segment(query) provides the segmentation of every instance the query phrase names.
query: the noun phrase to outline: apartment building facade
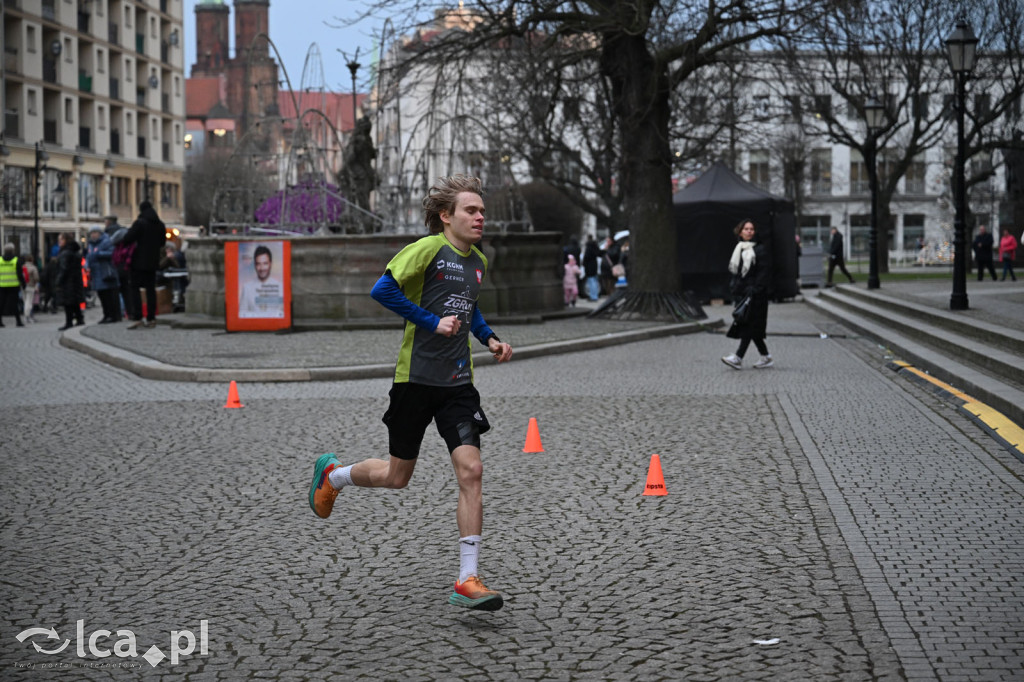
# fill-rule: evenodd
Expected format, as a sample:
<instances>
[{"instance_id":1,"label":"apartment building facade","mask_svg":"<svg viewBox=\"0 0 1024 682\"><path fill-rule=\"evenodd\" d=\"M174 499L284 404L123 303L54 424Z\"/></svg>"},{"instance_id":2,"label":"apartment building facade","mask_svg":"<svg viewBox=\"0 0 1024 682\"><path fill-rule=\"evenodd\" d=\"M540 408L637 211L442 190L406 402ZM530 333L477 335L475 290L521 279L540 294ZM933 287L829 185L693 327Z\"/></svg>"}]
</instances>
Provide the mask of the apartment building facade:
<instances>
[{"instance_id":1,"label":"apartment building facade","mask_svg":"<svg viewBox=\"0 0 1024 682\"><path fill-rule=\"evenodd\" d=\"M137 216L139 202L149 199L168 226L180 225L183 217L182 175L184 168L185 98L183 35L183 0L3 0L4 59L2 88L4 117L0 170L2 174L3 211L0 235L4 243L15 243L22 251L45 259L61 232L73 232L83 239L91 226L102 225L104 215L114 215L126 226Z\"/></svg>"}]
</instances>

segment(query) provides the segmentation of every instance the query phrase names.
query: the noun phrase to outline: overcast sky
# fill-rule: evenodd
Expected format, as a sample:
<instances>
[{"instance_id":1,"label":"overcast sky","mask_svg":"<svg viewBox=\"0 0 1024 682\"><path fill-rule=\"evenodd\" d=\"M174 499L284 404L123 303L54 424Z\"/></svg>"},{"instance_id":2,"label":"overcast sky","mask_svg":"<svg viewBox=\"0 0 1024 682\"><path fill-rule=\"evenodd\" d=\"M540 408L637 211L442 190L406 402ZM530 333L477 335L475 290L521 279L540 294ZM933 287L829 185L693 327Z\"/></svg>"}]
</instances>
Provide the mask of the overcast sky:
<instances>
[{"instance_id":1,"label":"overcast sky","mask_svg":"<svg viewBox=\"0 0 1024 682\"><path fill-rule=\"evenodd\" d=\"M307 53L312 43L317 43L323 64L323 83L331 92L351 92L351 75L345 64L347 60L336 50L341 49L350 58L359 47L359 62L362 66L357 75L357 90L362 93L368 90L369 68L374 48L373 32L379 32L383 22L365 21L352 28L333 28L325 23L338 24L335 18L353 15L365 6L364 0L336 0L330 3L319 0L271 0L269 11L269 35L281 56L293 87L300 90ZM195 6L198 0L184 0L184 16L185 76L189 77L196 58L195 43ZM234 11L232 7L229 29L232 58L235 54L234 37ZM318 73L313 79L307 78L307 85L320 85L321 79Z\"/></svg>"}]
</instances>

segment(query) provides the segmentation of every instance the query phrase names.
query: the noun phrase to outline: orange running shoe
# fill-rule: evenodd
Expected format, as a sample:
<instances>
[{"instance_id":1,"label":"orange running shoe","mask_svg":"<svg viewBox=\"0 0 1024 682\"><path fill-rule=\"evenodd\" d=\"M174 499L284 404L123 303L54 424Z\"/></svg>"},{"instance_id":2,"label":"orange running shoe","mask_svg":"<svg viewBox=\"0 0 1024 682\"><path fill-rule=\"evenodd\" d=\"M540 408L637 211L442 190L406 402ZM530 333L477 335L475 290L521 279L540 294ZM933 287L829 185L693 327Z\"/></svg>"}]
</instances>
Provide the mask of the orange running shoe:
<instances>
[{"instance_id":1,"label":"orange running shoe","mask_svg":"<svg viewBox=\"0 0 1024 682\"><path fill-rule=\"evenodd\" d=\"M309 504L316 515L322 518L327 518L331 513L335 499L338 495L339 489L334 488L328 479L328 474L341 464L332 452L319 456L314 468L314 474L309 495Z\"/></svg>"},{"instance_id":2,"label":"orange running shoe","mask_svg":"<svg viewBox=\"0 0 1024 682\"><path fill-rule=\"evenodd\" d=\"M487 588L478 576L471 576L462 583L456 582L454 586L454 591L449 598L449 604L477 610L494 611L501 609L503 605L502 595L498 592Z\"/></svg>"}]
</instances>

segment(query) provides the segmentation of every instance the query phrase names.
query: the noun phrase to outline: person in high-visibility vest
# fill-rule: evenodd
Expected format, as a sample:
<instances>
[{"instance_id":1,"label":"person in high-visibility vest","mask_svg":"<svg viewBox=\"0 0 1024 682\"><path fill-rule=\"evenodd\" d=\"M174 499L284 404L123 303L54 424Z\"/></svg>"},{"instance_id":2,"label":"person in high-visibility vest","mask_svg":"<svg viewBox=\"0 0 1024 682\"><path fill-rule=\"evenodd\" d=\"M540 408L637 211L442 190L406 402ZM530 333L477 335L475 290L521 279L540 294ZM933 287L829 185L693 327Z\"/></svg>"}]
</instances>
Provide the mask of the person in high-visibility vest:
<instances>
[{"instance_id":1,"label":"person in high-visibility vest","mask_svg":"<svg viewBox=\"0 0 1024 682\"><path fill-rule=\"evenodd\" d=\"M16 320L16 324L19 328L24 326L18 306L20 289L24 284L24 276L18 259L15 254L15 248L13 244L6 244L3 249L3 256L0 260L0 327L4 327L1 316L13 314Z\"/></svg>"}]
</instances>

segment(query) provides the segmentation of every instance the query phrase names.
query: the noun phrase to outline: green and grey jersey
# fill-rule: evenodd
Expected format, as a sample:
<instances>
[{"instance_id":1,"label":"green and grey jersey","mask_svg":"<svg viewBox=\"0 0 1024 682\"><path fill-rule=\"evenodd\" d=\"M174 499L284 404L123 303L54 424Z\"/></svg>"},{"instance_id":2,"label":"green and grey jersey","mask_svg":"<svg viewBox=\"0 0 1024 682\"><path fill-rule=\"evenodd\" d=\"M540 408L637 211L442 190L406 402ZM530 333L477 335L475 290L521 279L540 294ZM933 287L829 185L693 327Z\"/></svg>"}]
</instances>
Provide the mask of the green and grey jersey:
<instances>
[{"instance_id":1,"label":"green and grey jersey","mask_svg":"<svg viewBox=\"0 0 1024 682\"><path fill-rule=\"evenodd\" d=\"M450 337L439 335L407 319L402 345L395 372L395 383L410 382L436 386L451 386L472 383L471 326L477 299L487 267L487 260L475 245L467 252L458 251L441 233L421 238L400 251L387 266L388 271L411 302L439 318L456 315L461 323L458 333Z\"/></svg>"}]
</instances>

